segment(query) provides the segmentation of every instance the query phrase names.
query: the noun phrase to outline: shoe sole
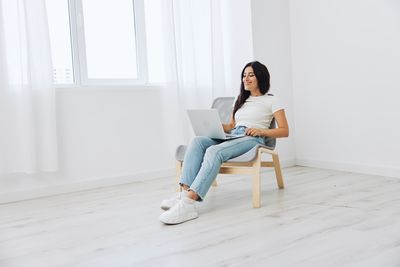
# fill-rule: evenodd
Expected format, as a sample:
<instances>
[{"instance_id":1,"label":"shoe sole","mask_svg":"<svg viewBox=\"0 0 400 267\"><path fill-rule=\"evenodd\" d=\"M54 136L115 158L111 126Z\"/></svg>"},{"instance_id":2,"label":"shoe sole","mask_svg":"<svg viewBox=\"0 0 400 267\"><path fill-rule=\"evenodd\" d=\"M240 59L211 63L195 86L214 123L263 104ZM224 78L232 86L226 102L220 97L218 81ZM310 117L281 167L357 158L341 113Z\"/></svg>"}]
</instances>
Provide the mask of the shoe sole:
<instances>
[{"instance_id":1,"label":"shoe sole","mask_svg":"<svg viewBox=\"0 0 400 267\"><path fill-rule=\"evenodd\" d=\"M168 225L176 225L181 224L185 222L186 222L199 218L199 216L195 216L197 217L191 218L190 219L177 223L168 223L161 221L163 224Z\"/></svg>"}]
</instances>

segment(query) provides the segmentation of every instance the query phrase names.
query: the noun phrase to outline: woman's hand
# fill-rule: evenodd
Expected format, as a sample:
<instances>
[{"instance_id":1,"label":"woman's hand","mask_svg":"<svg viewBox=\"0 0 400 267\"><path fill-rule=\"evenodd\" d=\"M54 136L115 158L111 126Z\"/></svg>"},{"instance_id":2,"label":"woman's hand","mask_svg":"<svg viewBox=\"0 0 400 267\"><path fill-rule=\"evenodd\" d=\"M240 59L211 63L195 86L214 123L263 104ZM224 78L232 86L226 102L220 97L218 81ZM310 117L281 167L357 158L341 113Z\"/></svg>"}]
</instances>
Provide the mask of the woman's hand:
<instances>
[{"instance_id":1,"label":"woman's hand","mask_svg":"<svg viewBox=\"0 0 400 267\"><path fill-rule=\"evenodd\" d=\"M263 134L263 133L262 129L254 128L247 128L246 131L246 135L253 136L262 136Z\"/></svg>"},{"instance_id":2,"label":"woman's hand","mask_svg":"<svg viewBox=\"0 0 400 267\"><path fill-rule=\"evenodd\" d=\"M225 133L229 133L235 126L235 120L233 119L233 115L231 115L231 118L229 124L222 124L223 128Z\"/></svg>"}]
</instances>

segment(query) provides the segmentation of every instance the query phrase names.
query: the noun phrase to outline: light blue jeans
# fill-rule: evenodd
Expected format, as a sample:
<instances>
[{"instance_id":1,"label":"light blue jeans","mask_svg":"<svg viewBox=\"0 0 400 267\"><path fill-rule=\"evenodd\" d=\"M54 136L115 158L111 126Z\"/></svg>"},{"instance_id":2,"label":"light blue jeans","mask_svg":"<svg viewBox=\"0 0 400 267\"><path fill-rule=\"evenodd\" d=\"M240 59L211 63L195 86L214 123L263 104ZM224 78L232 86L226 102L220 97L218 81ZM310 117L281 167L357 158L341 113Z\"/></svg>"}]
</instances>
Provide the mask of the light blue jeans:
<instances>
[{"instance_id":1,"label":"light blue jeans","mask_svg":"<svg viewBox=\"0 0 400 267\"><path fill-rule=\"evenodd\" d=\"M264 137L257 137L247 136L230 140L218 140L203 136L198 136L191 141L187 149L184 160L182 174L180 181L180 185L186 185L199 196L199 201L203 200L208 191L219 172L220 166L228 160L243 154L251 149L258 144L265 144L265 140ZM231 131L231 133L236 134L244 133L246 127L240 126Z\"/></svg>"}]
</instances>

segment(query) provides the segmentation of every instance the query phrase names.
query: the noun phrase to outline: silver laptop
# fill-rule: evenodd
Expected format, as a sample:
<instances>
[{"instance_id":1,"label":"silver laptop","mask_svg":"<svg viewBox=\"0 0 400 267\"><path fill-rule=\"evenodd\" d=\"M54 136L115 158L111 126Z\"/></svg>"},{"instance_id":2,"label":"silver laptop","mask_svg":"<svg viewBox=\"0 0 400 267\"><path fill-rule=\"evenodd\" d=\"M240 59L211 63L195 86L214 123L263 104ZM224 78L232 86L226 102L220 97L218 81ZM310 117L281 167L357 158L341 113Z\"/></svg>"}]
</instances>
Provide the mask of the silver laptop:
<instances>
[{"instance_id":1,"label":"silver laptop","mask_svg":"<svg viewBox=\"0 0 400 267\"><path fill-rule=\"evenodd\" d=\"M243 137L245 136L245 134L239 135L228 134L224 132L222 124L217 109L191 109L187 110L194 132L198 136L206 136L215 139L227 140L232 139Z\"/></svg>"}]
</instances>

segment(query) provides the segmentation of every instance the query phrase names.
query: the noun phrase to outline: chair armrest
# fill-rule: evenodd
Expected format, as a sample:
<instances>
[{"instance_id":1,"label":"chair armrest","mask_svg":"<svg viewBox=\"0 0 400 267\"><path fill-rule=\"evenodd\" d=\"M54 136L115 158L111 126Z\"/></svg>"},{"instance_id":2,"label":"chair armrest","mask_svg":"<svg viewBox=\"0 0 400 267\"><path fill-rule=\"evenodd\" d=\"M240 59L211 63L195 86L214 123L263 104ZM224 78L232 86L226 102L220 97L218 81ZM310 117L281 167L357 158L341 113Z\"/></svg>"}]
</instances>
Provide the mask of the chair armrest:
<instances>
[{"instance_id":1,"label":"chair armrest","mask_svg":"<svg viewBox=\"0 0 400 267\"><path fill-rule=\"evenodd\" d=\"M185 152L186 154L187 145L179 145L176 149L175 155L175 159L182 162L184 160Z\"/></svg>"}]
</instances>

